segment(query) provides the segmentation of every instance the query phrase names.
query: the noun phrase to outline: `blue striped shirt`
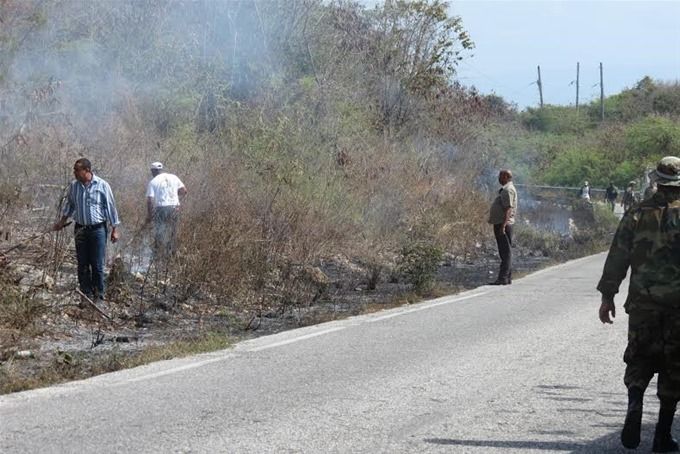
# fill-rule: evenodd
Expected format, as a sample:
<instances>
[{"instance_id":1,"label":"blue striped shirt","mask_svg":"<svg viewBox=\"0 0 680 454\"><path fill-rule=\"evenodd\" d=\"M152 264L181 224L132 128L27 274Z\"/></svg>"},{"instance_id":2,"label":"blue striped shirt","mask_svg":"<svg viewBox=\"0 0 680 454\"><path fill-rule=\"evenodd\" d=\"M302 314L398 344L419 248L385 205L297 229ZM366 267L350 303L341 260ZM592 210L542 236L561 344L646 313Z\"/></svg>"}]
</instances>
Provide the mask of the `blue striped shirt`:
<instances>
[{"instance_id":1,"label":"blue striped shirt","mask_svg":"<svg viewBox=\"0 0 680 454\"><path fill-rule=\"evenodd\" d=\"M120 224L113 194L109 185L106 181L93 174L92 179L88 185L84 185L75 179L70 185L62 212L62 216L72 217L75 222L82 225L89 225L98 224L107 221L114 226Z\"/></svg>"}]
</instances>

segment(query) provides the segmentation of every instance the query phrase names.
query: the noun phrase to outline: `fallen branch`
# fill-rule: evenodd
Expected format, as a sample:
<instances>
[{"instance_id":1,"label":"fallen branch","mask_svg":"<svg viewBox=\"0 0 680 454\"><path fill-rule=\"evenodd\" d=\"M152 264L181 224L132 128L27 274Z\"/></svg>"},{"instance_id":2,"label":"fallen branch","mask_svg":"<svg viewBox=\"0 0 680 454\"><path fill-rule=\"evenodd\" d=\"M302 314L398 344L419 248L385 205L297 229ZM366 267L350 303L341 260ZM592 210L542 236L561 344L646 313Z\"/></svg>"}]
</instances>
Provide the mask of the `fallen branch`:
<instances>
[{"instance_id":1,"label":"fallen branch","mask_svg":"<svg viewBox=\"0 0 680 454\"><path fill-rule=\"evenodd\" d=\"M101 315L108 320L111 320L111 317L98 307L96 305L88 296L83 293L80 289L76 288L75 292L79 294L83 300L84 300Z\"/></svg>"}]
</instances>

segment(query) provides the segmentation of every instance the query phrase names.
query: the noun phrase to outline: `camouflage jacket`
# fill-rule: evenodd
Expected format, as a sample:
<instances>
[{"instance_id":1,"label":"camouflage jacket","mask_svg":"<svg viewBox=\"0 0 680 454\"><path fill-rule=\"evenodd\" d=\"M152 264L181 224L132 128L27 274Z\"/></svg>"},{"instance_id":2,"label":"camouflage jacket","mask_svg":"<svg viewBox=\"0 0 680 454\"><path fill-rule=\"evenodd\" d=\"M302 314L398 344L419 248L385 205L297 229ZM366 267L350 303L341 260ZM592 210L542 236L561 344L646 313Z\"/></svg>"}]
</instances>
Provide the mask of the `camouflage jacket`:
<instances>
[{"instance_id":1,"label":"camouflage jacket","mask_svg":"<svg viewBox=\"0 0 680 454\"><path fill-rule=\"evenodd\" d=\"M668 308L680 308L680 199L670 197L658 191L653 197L634 205L626 212L619 225L610 248L597 289L604 295L613 295L617 293L622 280L626 277L627 269L631 267L631 275L628 296L624 307L629 311L637 306Z\"/></svg>"}]
</instances>

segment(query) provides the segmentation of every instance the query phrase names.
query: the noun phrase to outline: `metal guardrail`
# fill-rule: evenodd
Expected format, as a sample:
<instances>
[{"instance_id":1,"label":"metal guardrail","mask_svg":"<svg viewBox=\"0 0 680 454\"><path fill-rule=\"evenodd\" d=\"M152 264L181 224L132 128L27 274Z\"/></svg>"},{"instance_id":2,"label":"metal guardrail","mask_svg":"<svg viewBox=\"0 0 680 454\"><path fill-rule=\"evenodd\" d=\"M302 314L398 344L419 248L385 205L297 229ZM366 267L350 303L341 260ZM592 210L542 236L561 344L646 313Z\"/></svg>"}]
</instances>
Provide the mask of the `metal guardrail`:
<instances>
[{"instance_id":1,"label":"metal guardrail","mask_svg":"<svg viewBox=\"0 0 680 454\"><path fill-rule=\"evenodd\" d=\"M559 186L537 185L516 183L514 185L517 187L530 189L532 188L543 189L558 190L575 191L579 191L582 187L569 187ZM606 188L597 188L591 187L591 192L602 192L602 193L606 192ZM621 192L621 189L618 190Z\"/></svg>"}]
</instances>

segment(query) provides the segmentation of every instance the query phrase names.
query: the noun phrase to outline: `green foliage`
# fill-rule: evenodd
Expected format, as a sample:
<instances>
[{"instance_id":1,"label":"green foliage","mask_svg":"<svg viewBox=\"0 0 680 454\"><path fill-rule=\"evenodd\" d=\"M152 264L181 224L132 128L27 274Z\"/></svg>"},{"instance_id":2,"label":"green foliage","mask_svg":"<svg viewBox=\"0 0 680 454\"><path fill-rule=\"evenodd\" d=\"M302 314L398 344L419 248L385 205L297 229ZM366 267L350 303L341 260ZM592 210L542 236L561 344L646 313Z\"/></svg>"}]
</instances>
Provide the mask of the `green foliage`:
<instances>
[{"instance_id":1,"label":"green foliage","mask_svg":"<svg viewBox=\"0 0 680 454\"><path fill-rule=\"evenodd\" d=\"M680 83L676 83L674 84L668 84L660 86L654 94L652 101L653 111L660 114L680 115Z\"/></svg>"},{"instance_id":2,"label":"green foliage","mask_svg":"<svg viewBox=\"0 0 680 454\"><path fill-rule=\"evenodd\" d=\"M639 163L653 162L664 156L673 155L680 155L680 125L666 117L652 116L640 120L631 125L626 132L626 138L627 158Z\"/></svg>"},{"instance_id":3,"label":"green foliage","mask_svg":"<svg viewBox=\"0 0 680 454\"><path fill-rule=\"evenodd\" d=\"M623 188L629 180L637 180L663 156L680 154L680 124L675 117L658 115L657 111L674 112L676 104L675 97L680 101L680 89L677 85L657 83L646 77L638 83L636 87L606 99L609 121L615 117L617 122L608 122L595 128L588 115L577 114L573 108L549 106L543 109L529 109L520 115L523 125L530 131L504 140L504 147L515 166L524 171L527 181L570 186L578 186L586 179L596 187L604 188L610 181ZM652 106L654 100L658 100L657 107ZM597 118L591 111L590 118Z\"/></svg>"},{"instance_id":4,"label":"green foliage","mask_svg":"<svg viewBox=\"0 0 680 454\"><path fill-rule=\"evenodd\" d=\"M558 155L544 174L544 181L551 184L571 186L579 187L585 179L595 185L606 185L608 178L606 171L609 166L605 158L597 150L581 149L573 148L575 149L569 149Z\"/></svg>"},{"instance_id":5,"label":"green foliage","mask_svg":"<svg viewBox=\"0 0 680 454\"><path fill-rule=\"evenodd\" d=\"M582 133L593 125L588 116L572 107L558 106L549 105L542 108L529 108L520 115L522 121L525 126L531 130L536 131L564 134Z\"/></svg>"},{"instance_id":6,"label":"green foliage","mask_svg":"<svg viewBox=\"0 0 680 454\"><path fill-rule=\"evenodd\" d=\"M642 173L642 169L640 169L636 163L628 161L622 161L614 164L608 179L621 189L624 189L627 185L629 181L638 179Z\"/></svg>"},{"instance_id":7,"label":"green foliage","mask_svg":"<svg viewBox=\"0 0 680 454\"><path fill-rule=\"evenodd\" d=\"M405 276L408 283L412 284L416 293L422 293L428 291L431 287L443 254L440 248L428 242L418 241L413 241L404 246L401 250L397 268L399 272Z\"/></svg>"},{"instance_id":8,"label":"green foliage","mask_svg":"<svg viewBox=\"0 0 680 454\"><path fill-rule=\"evenodd\" d=\"M631 121L643 118L649 115L660 114L680 114L680 86L679 82L666 83L654 80L649 77L645 76L631 88L625 90L620 93L607 97L604 103L605 119L619 121ZM601 114L599 101L593 101L587 108L589 117L594 121L599 121Z\"/></svg>"}]
</instances>

